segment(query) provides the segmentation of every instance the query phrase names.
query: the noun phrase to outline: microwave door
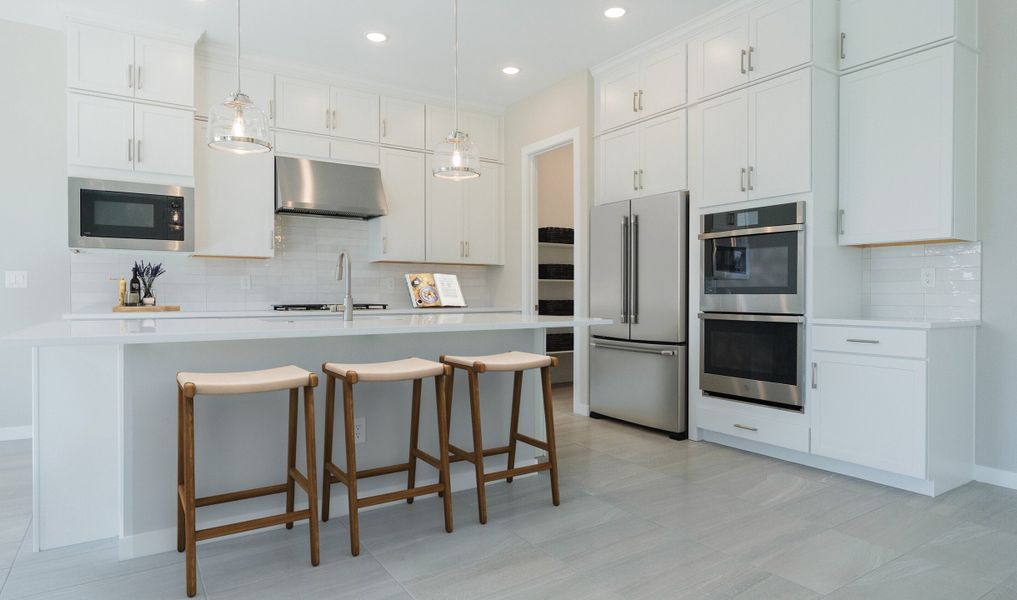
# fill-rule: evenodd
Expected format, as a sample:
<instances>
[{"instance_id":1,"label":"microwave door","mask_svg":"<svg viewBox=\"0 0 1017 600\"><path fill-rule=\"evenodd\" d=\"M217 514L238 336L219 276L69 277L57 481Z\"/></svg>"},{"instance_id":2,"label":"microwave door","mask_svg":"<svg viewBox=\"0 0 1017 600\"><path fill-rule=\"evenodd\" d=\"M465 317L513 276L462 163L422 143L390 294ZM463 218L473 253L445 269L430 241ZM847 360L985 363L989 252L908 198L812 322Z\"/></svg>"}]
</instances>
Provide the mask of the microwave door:
<instances>
[{"instance_id":1,"label":"microwave door","mask_svg":"<svg viewBox=\"0 0 1017 600\"><path fill-rule=\"evenodd\" d=\"M686 307L687 205L684 194L666 194L633 200L631 212L631 241L630 328L632 341L676 344L686 342Z\"/></svg>"},{"instance_id":2,"label":"microwave door","mask_svg":"<svg viewBox=\"0 0 1017 600\"><path fill-rule=\"evenodd\" d=\"M614 324L592 327L591 335L626 340L630 338L629 313L629 293L630 265L629 256L631 229L630 201L622 201L594 207L591 212L590 314L594 317L612 320Z\"/></svg>"}]
</instances>

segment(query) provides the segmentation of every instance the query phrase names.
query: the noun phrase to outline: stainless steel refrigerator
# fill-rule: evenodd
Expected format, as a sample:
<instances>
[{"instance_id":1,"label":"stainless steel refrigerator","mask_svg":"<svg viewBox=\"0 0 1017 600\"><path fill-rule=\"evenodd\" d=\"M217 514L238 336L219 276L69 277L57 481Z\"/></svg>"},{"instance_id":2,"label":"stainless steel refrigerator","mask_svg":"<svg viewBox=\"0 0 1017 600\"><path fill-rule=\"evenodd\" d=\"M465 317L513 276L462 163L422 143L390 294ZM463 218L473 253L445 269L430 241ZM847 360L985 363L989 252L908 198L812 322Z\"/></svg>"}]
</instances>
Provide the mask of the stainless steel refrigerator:
<instances>
[{"instance_id":1,"label":"stainless steel refrigerator","mask_svg":"<svg viewBox=\"0 0 1017 600\"><path fill-rule=\"evenodd\" d=\"M593 207L591 214L590 312L592 316L612 319L614 324L591 328L590 405L592 417L605 416L665 431L679 439L687 437L687 350L688 194L683 192L616 202Z\"/></svg>"}]
</instances>

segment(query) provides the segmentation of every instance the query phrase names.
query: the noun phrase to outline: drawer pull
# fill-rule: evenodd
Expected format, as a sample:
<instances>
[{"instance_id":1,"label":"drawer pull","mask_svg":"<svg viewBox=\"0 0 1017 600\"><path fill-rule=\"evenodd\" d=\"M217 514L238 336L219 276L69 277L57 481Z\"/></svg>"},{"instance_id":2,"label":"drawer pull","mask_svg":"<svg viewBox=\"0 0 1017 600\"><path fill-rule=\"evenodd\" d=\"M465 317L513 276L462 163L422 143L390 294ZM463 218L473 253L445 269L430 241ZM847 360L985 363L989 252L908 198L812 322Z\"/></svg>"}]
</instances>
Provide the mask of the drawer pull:
<instances>
[{"instance_id":1,"label":"drawer pull","mask_svg":"<svg viewBox=\"0 0 1017 600\"><path fill-rule=\"evenodd\" d=\"M873 344L879 344L880 342L879 340L865 339L857 339L849 338L845 340L850 343Z\"/></svg>"},{"instance_id":2,"label":"drawer pull","mask_svg":"<svg viewBox=\"0 0 1017 600\"><path fill-rule=\"evenodd\" d=\"M737 423L735 423L734 426L736 428L749 431L756 432L758 431L758 428L750 426Z\"/></svg>"}]
</instances>

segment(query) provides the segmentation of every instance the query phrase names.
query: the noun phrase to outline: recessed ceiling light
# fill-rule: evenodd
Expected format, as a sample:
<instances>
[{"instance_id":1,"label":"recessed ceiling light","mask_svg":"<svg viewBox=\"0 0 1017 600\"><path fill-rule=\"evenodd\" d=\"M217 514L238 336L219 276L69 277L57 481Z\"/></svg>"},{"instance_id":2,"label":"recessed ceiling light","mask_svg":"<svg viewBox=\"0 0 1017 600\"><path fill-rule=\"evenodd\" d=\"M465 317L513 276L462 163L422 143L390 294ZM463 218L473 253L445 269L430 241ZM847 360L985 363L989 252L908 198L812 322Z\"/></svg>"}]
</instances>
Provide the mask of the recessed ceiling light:
<instances>
[{"instance_id":1,"label":"recessed ceiling light","mask_svg":"<svg viewBox=\"0 0 1017 600\"><path fill-rule=\"evenodd\" d=\"M366 38L370 41L376 43L380 43L384 42L388 39L386 34L379 32L370 32L366 34Z\"/></svg>"},{"instance_id":2,"label":"recessed ceiling light","mask_svg":"<svg viewBox=\"0 0 1017 600\"><path fill-rule=\"evenodd\" d=\"M514 66L507 66L502 69L503 73L507 75L515 75L519 73L520 69Z\"/></svg>"},{"instance_id":3,"label":"recessed ceiling light","mask_svg":"<svg viewBox=\"0 0 1017 600\"><path fill-rule=\"evenodd\" d=\"M626 9L619 7L612 7L604 11L604 16L613 19L620 18L626 14Z\"/></svg>"}]
</instances>

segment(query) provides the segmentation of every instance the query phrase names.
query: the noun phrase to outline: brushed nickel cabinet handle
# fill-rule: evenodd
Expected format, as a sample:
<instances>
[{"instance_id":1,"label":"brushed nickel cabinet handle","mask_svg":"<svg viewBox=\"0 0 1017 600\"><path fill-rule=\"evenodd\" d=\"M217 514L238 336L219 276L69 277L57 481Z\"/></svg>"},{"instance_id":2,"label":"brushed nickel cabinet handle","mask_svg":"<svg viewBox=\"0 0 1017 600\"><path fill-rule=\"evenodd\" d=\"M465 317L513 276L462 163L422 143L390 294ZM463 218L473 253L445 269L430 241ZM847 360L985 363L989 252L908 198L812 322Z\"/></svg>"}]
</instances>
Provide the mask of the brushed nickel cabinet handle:
<instances>
[{"instance_id":1,"label":"brushed nickel cabinet handle","mask_svg":"<svg viewBox=\"0 0 1017 600\"><path fill-rule=\"evenodd\" d=\"M842 60L846 59L846 33L842 32L840 35L840 57Z\"/></svg>"},{"instance_id":2,"label":"brushed nickel cabinet handle","mask_svg":"<svg viewBox=\"0 0 1017 600\"><path fill-rule=\"evenodd\" d=\"M127 157L128 162L133 162L133 141L130 137L127 140Z\"/></svg>"},{"instance_id":3,"label":"brushed nickel cabinet handle","mask_svg":"<svg viewBox=\"0 0 1017 600\"><path fill-rule=\"evenodd\" d=\"M128 64L127 73L127 84L129 88L134 88L134 78L133 74L134 70L134 64Z\"/></svg>"},{"instance_id":4,"label":"brushed nickel cabinet handle","mask_svg":"<svg viewBox=\"0 0 1017 600\"><path fill-rule=\"evenodd\" d=\"M387 138L387 121L386 119L382 119L381 126L382 124L382 132L381 134L383 138Z\"/></svg>"},{"instance_id":5,"label":"brushed nickel cabinet handle","mask_svg":"<svg viewBox=\"0 0 1017 600\"><path fill-rule=\"evenodd\" d=\"M383 236L382 239L382 254L387 254L387 236Z\"/></svg>"},{"instance_id":6,"label":"brushed nickel cabinet handle","mask_svg":"<svg viewBox=\"0 0 1017 600\"><path fill-rule=\"evenodd\" d=\"M330 129L332 128L331 123L331 113L330 109L326 108L325 114L326 116L326 129Z\"/></svg>"},{"instance_id":7,"label":"brushed nickel cabinet handle","mask_svg":"<svg viewBox=\"0 0 1017 600\"><path fill-rule=\"evenodd\" d=\"M632 112L638 112L638 107L637 103L638 97L638 92L634 90L632 98Z\"/></svg>"},{"instance_id":8,"label":"brushed nickel cabinet handle","mask_svg":"<svg viewBox=\"0 0 1017 600\"><path fill-rule=\"evenodd\" d=\"M142 66L138 64L137 68L136 83L136 89L141 90L142 88Z\"/></svg>"},{"instance_id":9,"label":"brushed nickel cabinet handle","mask_svg":"<svg viewBox=\"0 0 1017 600\"><path fill-rule=\"evenodd\" d=\"M275 117L275 100L270 98L269 103L269 118L274 121Z\"/></svg>"},{"instance_id":10,"label":"brushed nickel cabinet handle","mask_svg":"<svg viewBox=\"0 0 1017 600\"><path fill-rule=\"evenodd\" d=\"M754 172L754 166L749 166L747 173L747 183L748 181L747 190L751 192L754 188L752 181Z\"/></svg>"},{"instance_id":11,"label":"brushed nickel cabinet handle","mask_svg":"<svg viewBox=\"0 0 1017 600\"><path fill-rule=\"evenodd\" d=\"M468 239L465 243L465 254L467 258L470 257L470 242Z\"/></svg>"},{"instance_id":12,"label":"brushed nickel cabinet handle","mask_svg":"<svg viewBox=\"0 0 1017 600\"><path fill-rule=\"evenodd\" d=\"M838 230L840 235L845 235L845 228L844 224L845 216L845 210L841 208L838 212Z\"/></svg>"},{"instance_id":13,"label":"brushed nickel cabinet handle","mask_svg":"<svg viewBox=\"0 0 1017 600\"><path fill-rule=\"evenodd\" d=\"M638 90L638 108L639 112L644 110L643 101L643 97L644 91L642 90Z\"/></svg>"},{"instance_id":14,"label":"brushed nickel cabinet handle","mask_svg":"<svg viewBox=\"0 0 1017 600\"><path fill-rule=\"evenodd\" d=\"M337 112L334 108L331 112L332 114L332 129L335 130L339 127L338 126Z\"/></svg>"},{"instance_id":15,"label":"brushed nickel cabinet handle","mask_svg":"<svg viewBox=\"0 0 1017 600\"><path fill-rule=\"evenodd\" d=\"M747 57L748 71L751 72L755 70L752 61L752 57L755 49L752 45L748 49Z\"/></svg>"},{"instance_id":16,"label":"brushed nickel cabinet handle","mask_svg":"<svg viewBox=\"0 0 1017 600\"><path fill-rule=\"evenodd\" d=\"M746 168L740 168L740 190L743 192L747 191L745 178L747 172Z\"/></svg>"},{"instance_id":17,"label":"brushed nickel cabinet handle","mask_svg":"<svg viewBox=\"0 0 1017 600\"><path fill-rule=\"evenodd\" d=\"M747 425L740 424L736 422L733 426L736 428L748 431L757 432L758 428Z\"/></svg>"},{"instance_id":18,"label":"brushed nickel cabinet handle","mask_svg":"<svg viewBox=\"0 0 1017 600\"><path fill-rule=\"evenodd\" d=\"M633 189L634 191L638 191L638 171L634 169L633 174Z\"/></svg>"},{"instance_id":19,"label":"brushed nickel cabinet handle","mask_svg":"<svg viewBox=\"0 0 1017 600\"><path fill-rule=\"evenodd\" d=\"M747 52L744 48L741 50L740 65L740 69L742 74L746 74L747 72L746 64Z\"/></svg>"},{"instance_id":20,"label":"brushed nickel cabinet handle","mask_svg":"<svg viewBox=\"0 0 1017 600\"><path fill-rule=\"evenodd\" d=\"M142 161L142 141L140 138L136 140L136 162L140 164Z\"/></svg>"},{"instance_id":21,"label":"brushed nickel cabinet handle","mask_svg":"<svg viewBox=\"0 0 1017 600\"><path fill-rule=\"evenodd\" d=\"M818 389L818 364L814 361L811 365L811 389Z\"/></svg>"},{"instance_id":22,"label":"brushed nickel cabinet handle","mask_svg":"<svg viewBox=\"0 0 1017 600\"><path fill-rule=\"evenodd\" d=\"M642 190L644 189L643 181L643 177L644 171L640 168L638 171L638 180L639 184L637 189Z\"/></svg>"},{"instance_id":23,"label":"brushed nickel cabinet handle","mask_svg":"<svg viewBox=\"0 0 1017 600\"><path fill-rule=\"evenodd\" d=\"M881 343L879 340L867 339L857 339L849 338L845 340L850 343L872 344L872 345Z\"/></svg>"}]
</instances>

